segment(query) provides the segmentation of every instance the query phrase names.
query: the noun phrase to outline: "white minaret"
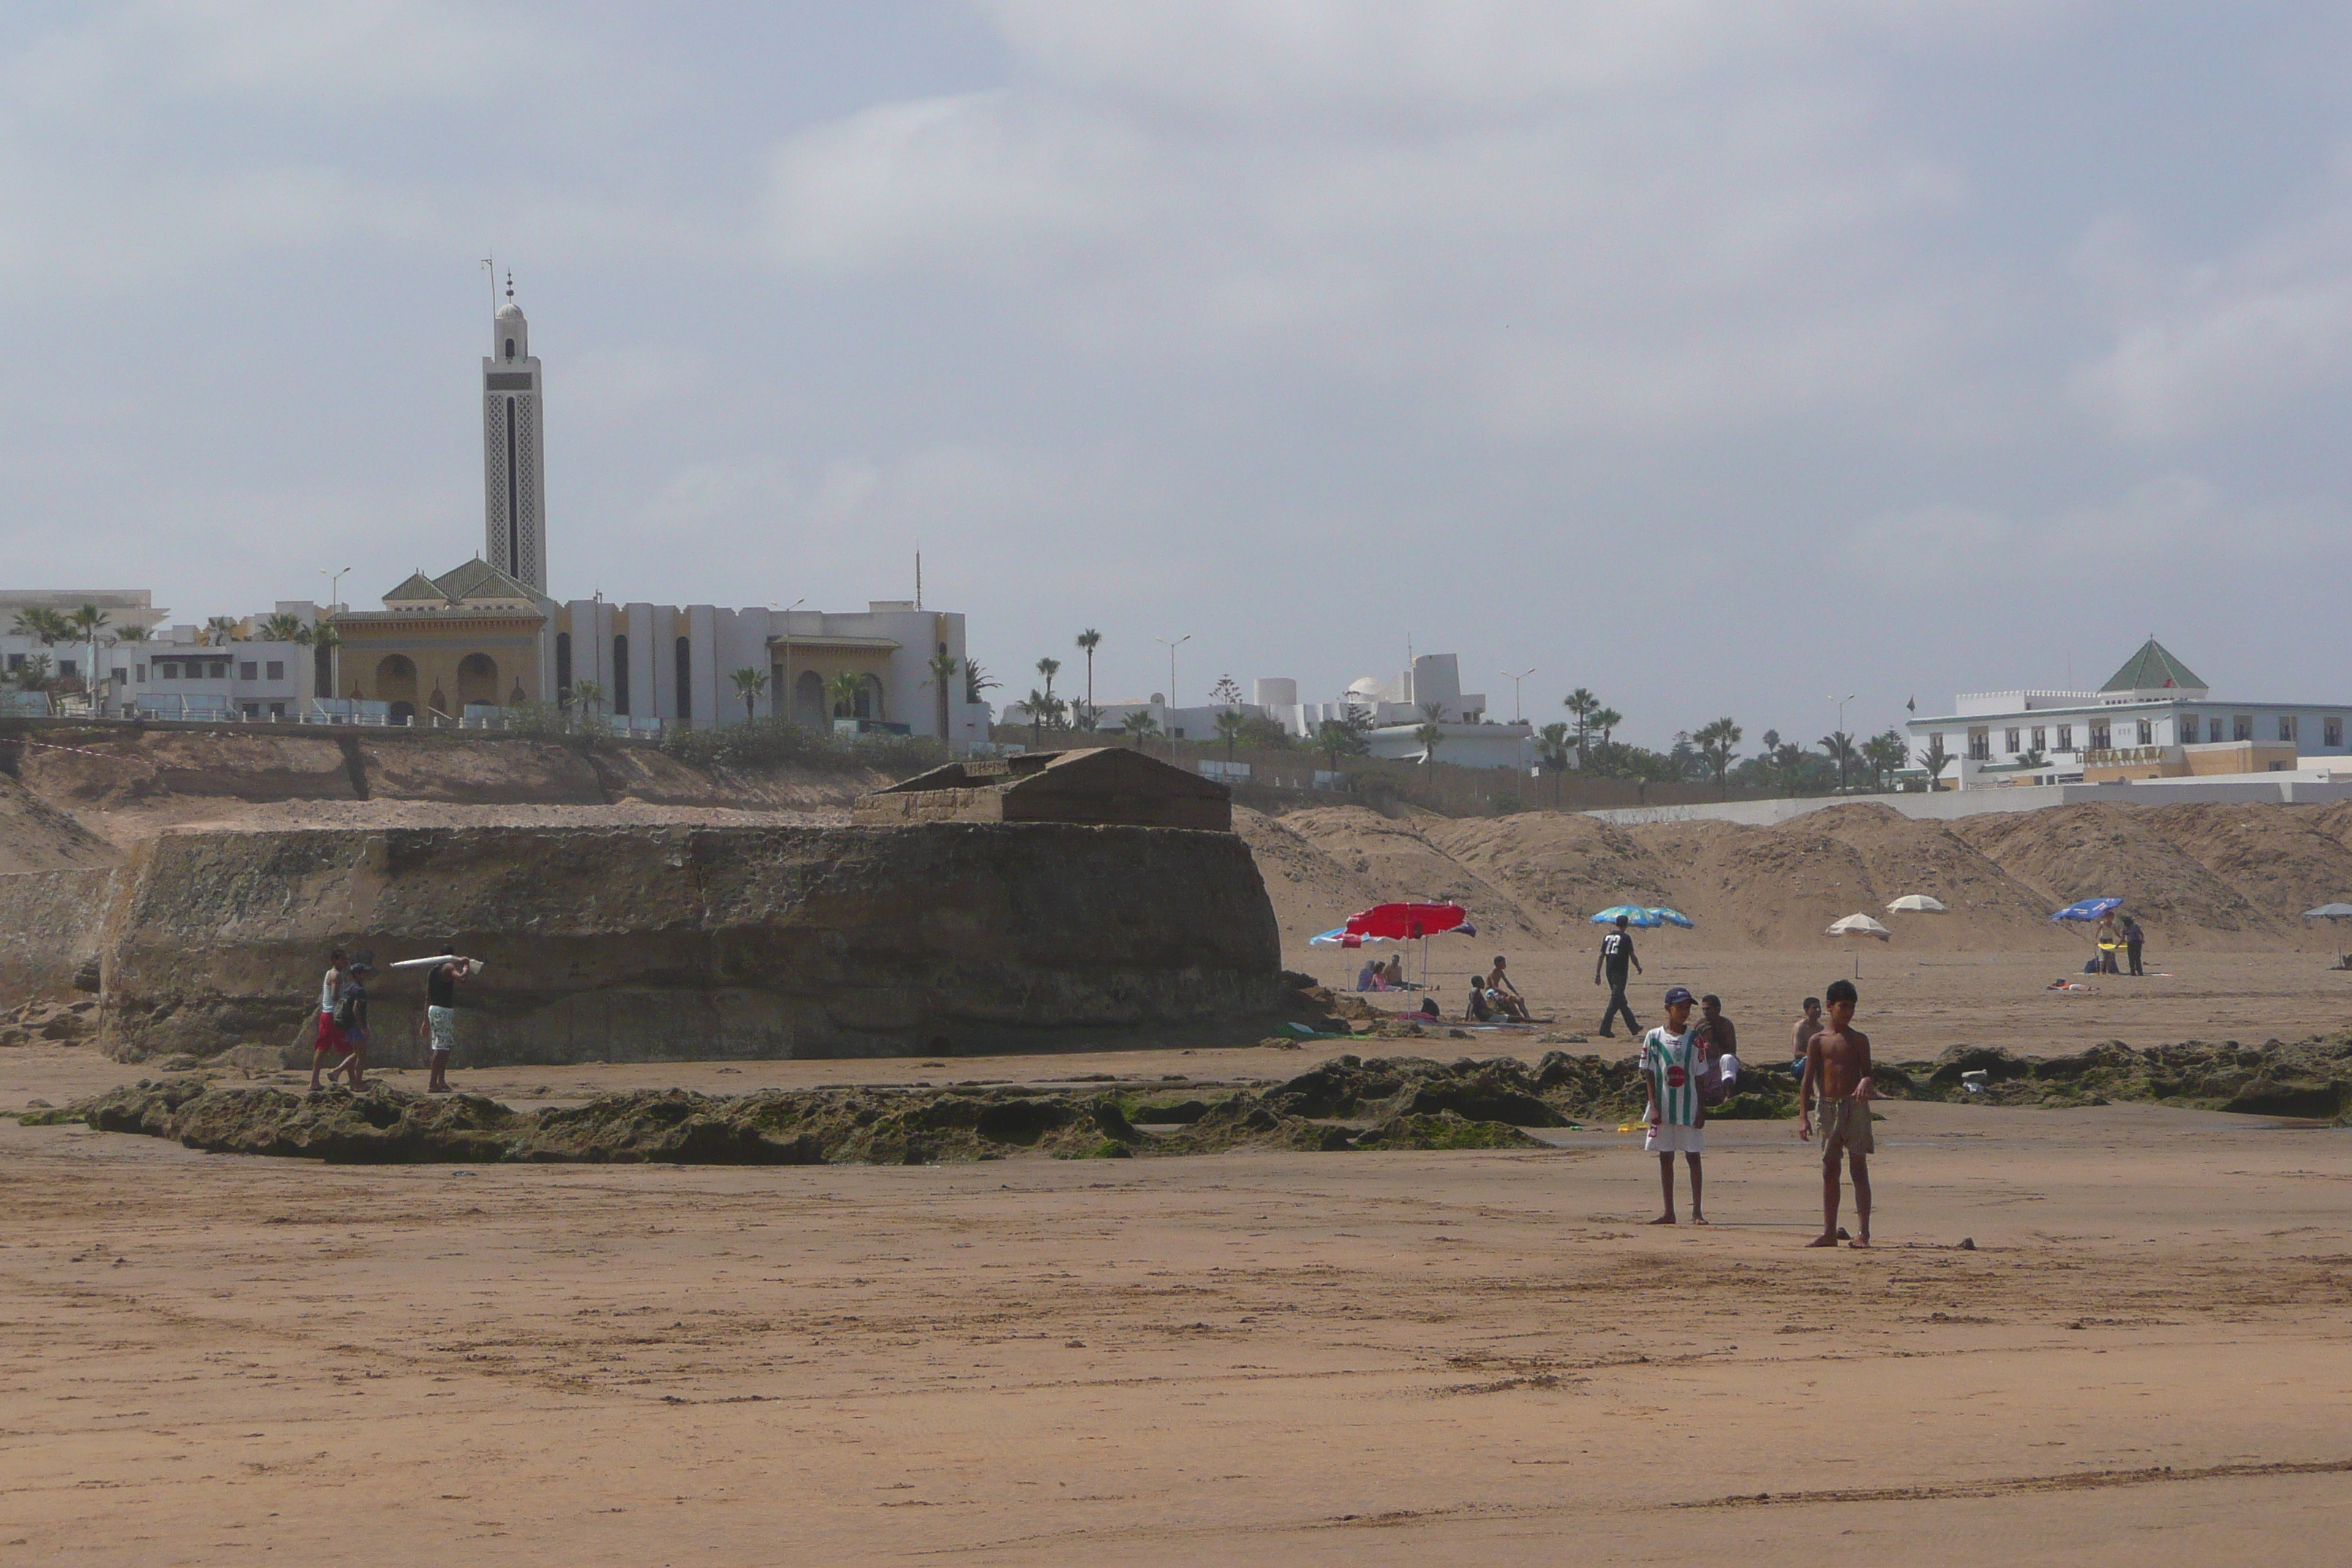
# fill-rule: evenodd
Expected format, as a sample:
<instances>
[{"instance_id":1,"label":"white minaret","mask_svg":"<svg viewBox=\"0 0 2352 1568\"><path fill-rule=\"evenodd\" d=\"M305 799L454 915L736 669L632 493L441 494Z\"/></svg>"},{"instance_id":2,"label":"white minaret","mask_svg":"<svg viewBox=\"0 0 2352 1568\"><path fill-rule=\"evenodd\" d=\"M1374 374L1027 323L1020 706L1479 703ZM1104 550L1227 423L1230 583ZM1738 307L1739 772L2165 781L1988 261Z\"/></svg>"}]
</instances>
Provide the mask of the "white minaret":
<instances>
[{"instance_id":1,"label":"white minaret","mask_svg":"<svg viewBox=\"0 0 2352 1568\"><path fill-rule=\"evenodd\" d=\"M544 514L543 415L541 361L530 354L526 317L513 300L512 279L509 274L506 302L495 312L492 353L483 360L486 503L485 560L542 595L547 591Z\"/></svg>"}]
</instances>

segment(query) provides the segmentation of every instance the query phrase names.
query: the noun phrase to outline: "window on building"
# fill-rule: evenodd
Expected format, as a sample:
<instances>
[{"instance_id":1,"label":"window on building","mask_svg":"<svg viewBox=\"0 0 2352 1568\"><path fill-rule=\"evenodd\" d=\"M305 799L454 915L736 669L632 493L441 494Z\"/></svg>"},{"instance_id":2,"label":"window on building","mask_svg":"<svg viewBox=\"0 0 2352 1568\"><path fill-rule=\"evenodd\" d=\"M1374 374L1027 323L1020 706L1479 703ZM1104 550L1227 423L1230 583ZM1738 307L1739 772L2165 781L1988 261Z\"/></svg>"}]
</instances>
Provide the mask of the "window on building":
<instances>
[{"instance_id":1,"label":"window on building","mask_svg":"<svg viewBox=\"0 0 2352 1568\"><path fill-rule=\"evenodd\" d=\"M2099 721L2088 724L2088 747L2092 750L2104 751L2111 748L2112 742L2110 724L2106 721ZM2062 749L2070 749L2063 746L2062 742Z\"/></svg>"},{"instance_id":2,"label":"window on building","mask_svg":"<svg viewBox=\"0 0 2352 1568\"><path fill-rule=\"evenodd\" d=\"M257 719L260 715L260 704L257 701L246 701L241 704L241 710L247 717Z\"/></svg>"},{"instance_id":3,"label":"window on building","mask_svg":"<svg viewBox=\"0 0 2352 1568\"><path fill-rule=\"evenodd\" d=\"M2137 721L2137 738L2136 744L2145 747L2154 744L2154 731L2153 721L2147 719L2142 719Z\"/></svg>"},{"instance_id":4,"label":"window on building","mask_svg":"<svg viewBox=\"0 0 2352 1568\"><path fill-rule=\"evenodd\" d=\"M266 661L265 668L266 678L271 681L283 680L285 673L285 666L282 660Z\"/></svg>"},{"instance_id":5,"label":"window on building","mask_svg":"<svg viewBox=\"0 0 2352 1568\"><path fill-rule=\"evenodd\" d=\"M1969 731L1968 743L1968 755L1970 761L1982 762L1990 761L1990 742L1989 727L1971 727Z\"/></svg>"},{"instance_id":6,"label":"window on building","mask_svg":"<svg viewBox=\"0 0 2352 1568\"><path fill-rule=\"evenodd\" d=\"M2050 731L2036 724L2033 728L2033 749L2038 752L2042 750L2050 744Z\"/></svg>"},{"instance_id":7,"label":"window on building","mask_svg":"<svg viewBox=\"0 0 2352 1568\"><path fill-rule=\"evenodd\" d=\"M210 661L208 668L209 679L227 679L228 660Z\"/></svg>"},{"instance_id":8,"label":"window on building","mask_svg":"<svg viewBox=\"0 0 2352 1568\"><path fill-rule=\"evenodd\" d=\"M158 681L178 679L179 667L175 661L162 661L155 665L156 678Z\"/></svg>"},{"instance_id":9,"label":"window on building","mask_svg":"<svg viewBox=\"0 0 2352 1568\"><path fill-rule=\"evenodd\" d=\"M148 679L148 667L144 664L134 665L134 679L142 685L146 683Z\"/></svg>"},{"instance_id":10,"label":"window on building","mask_svg":"<svg viewBox=\"0 0 2352 1568\"><path fill-rule=\"evenodd\" d=\"M2005 732L2005 744L2004 749L2007 753L2015 754L2020 752L2021 731L2016 728L2010 728Z\"/></svg>"},{"instance_id":11,"label":"window on building","mask_svg":"<svg viewBox=\"0 0 2352 1568\"><path fill-rule=\"evenodd\" d=\"M2251 742L2253 738L2253 721L2252 715L2235 715L2231 721L2232 728L2231 740L2237 742Z\"/></svg>"},{"instance_id":12,"label":"window on building","mask_svg":"<svg viewBox=\"0 0 2352 1568\"><path fill-rule=\"evenodd\" d=\"M558 632L555 641L555 675L557 689L557 701L567 704L572 699L572 652L571 633Z\"/></svg>"},{"instance_id":13,"label":"window on building","mask_svg":"<svg viewBox=\"0 0 2352 1568\"><path fill-rule=\"evenodd\" d=\"M693 712L690 649L690 639L686 637L678 637L675 640L677 714L680 719L690 722Z\"/></svg>"},{"instance_id":14,"label":"window on building","mask_svg":"<svg viewBox=\"0 0 2352 1568\"><path fill-rule=\"evenodd\" d=\"M2208 743L2221 743L2224 739L2224 728L2222 720L2216 716L2209 719L2207 728L2207 736Z\"/></svg>"},{"instance_id":15,"label":"window on building","mask_svg":"<svg viewBox=\"0 0 2352 1568\"><path fill-rule=\"evenodd\" d=\"M26 655L19 653L12 653L7 656L7 668L9 671L13 672L22 669L26 662Z\"/></svg>"},{"instance_id":16,"label":"window on building","mask_svg":"<svg viewBox=\"0 0 2352 1568\"><path fill-rule=\"evenodd\" d=\"M58 664L59 676L70 678L76 675L78 667L76 660L69 658L60 658Z\"/></svg>"},{"instance_id":17,"label":"window on building","mask_svg":"<svg viewBox=\"0 0 2352 1568\"><path fill-rule=\"evenodd\" d=\"M2299 725L2298 715L2283 714L2278 717L2278 738L2283 743L2299 741Z\"/></svg>"},{"instance_id":18,"label":"window on building","mask_svg":"<svg viewBox=\"0 0 2352 1568\"><path fill-rule=\"evenodd\" d=\"M269 717L273 720L283 720L286 716L286 708L284 702L273 702L268 705Z\"/></svg>"},{"instance_id":19,"label":"window on building","mask_svg":"<svg viewBox=\"0 0 2352 1568\"><path fill-rule=\"evenodd\" d=\"M516 341L510 337L504 341L504 358L510 363L516 358Z\"/></svg>"},{"instance_id":20,"label":"window on building","mask_svg":"<svg viewBox=\"0 0 2352 1568\"><path fill-rule=\"evenodd\" d=\"M2061 724L2056 727L2056 751L2063 752L2070 752L2074 750L2074 743L2073 728L2072 724Z\"/></svg>"},{"instance_id":21,"label":"window on building","mask_svg":"<svg viewBox=\"0 0 2352 1568\"><path fill-rule=\"evenodd\" d=\"M2324 721L2324 744L2330 749L2340 749L2344 744L2344 725L2341 716L2327 716Z\"/></svg>"},{"instance_id":22,"label":"window on building","mask_svg":"<svg viewBox=\"0 0 2352 1568\"><path fill-rule=\"evenodd\" d=\"M238 661L238 679L243 681L250 682L258 679L258 661Z\"/></svg>"},{"instance_id":23,"label":"window on building","mask_svg":"<svg viewBox=\"0 0 2352 1568\"><path fill-rule=\"evenodd\" d=\"M620 716L630 715L628 637L622 633L613 638L613 676L611 698L614 714Z\"/></svg>"}]
</instances>

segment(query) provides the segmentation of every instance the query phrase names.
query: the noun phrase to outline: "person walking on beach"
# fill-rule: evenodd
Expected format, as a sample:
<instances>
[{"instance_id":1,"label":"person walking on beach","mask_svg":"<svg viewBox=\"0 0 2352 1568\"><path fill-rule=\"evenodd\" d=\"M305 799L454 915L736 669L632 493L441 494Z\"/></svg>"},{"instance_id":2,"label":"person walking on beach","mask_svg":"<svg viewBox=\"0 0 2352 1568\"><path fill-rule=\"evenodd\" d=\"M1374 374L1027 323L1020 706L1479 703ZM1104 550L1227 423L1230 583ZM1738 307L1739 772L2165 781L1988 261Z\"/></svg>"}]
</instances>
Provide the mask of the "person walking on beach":
<instances>
[{"instance_id":1,"label":"person walking on beach","mask_svg":"<svg viewBox=\"0 0 2352 1568\"><path fill-rule=\"evenodd\" d=\"M1626 997L1629 964L1633 973L1643 971L1630 933L1628 917L1622 914L1616 916L1613 929L1604 935L1597 959L1594 984L1600 985L1605 969L1612 994L1598 1032L1602 1038L1614 1037L1612 1026L1617 1016L1622 1012L1630 1032L1638 1036L1641 1028Z\"/></svg>"},{"instance_id":2,"label":"person walking on beach","mask_svg":"<svg viewBox=\"0 0 2352 1568\"><path fill-rule=\"evenodd\" d=\"M2121 932L2127 959L2129 975L2144 976L2142 953L2145 938L2144 931L2131 914L2124 913Z\"/></svg>"},{"instance_id":3,"label":"person walking on beach","mask_svg":"<svg viewBox=\"0 0 2352 1568\"><path fill-rule=\"evenodd\" d=\"M1803 1000L1801 1017L1795 1024L1793 1055L1790 1070L1801 1081L1807 1062L1809 1047L1812 1039L1823 1027L1822 1001L1817 997L1808 996Z\"/></svg>"},{"instance_id":4,"label":"person walking on beach","mask_svg":"<svg viewBox=\"0 0 2352 1568\"><path fill-rule=\"evenodd\" d=\"M1827 1024L1811 1040L1800 1092L1800 1140L1811 1138L1811 1104L1818 1093L1822 1114L1823 1231L1808 1247L1834 1248L1838 1242L1837 1219L1841 1202L1840 1161L1842 1153L1851 1167L1858 1220L1853 1248L1868 1249L1873 1200L1866 1159L1874 1151L1869 1101L1874 1098L1869 1037L1852 1026L1859 994L1851 980L1840 979L1829 985Z\"/></svg>"},{"instance_id":5,"label":"person walking on beach","mask_svg":"<svg viewBox=\"0 0 2352 1568\"><path fill-rule=\"evenodd\" d=\"M1699 1088L1702 1045L1689 1020L1695 1000L1687 989L1675 985L1664 994L1665 1025L1653 1028L1643 1037L1639 1063L1646 1091L1644 1149L1658 1155L1663 1201L1663 1213L1652 1225L1675 1225L1674 1170L1675 1154L1683 1153L1689 1167L1692 1223L1704 1226L1702 1174L1705 1116Z\"/></svg>"},{"instance_id":6,"label":"person walking on beach","mask_svg":"<svg viewBox=\"0 0 2352 1568\"><path fill-rule=\"evenodd\" d=\"M312 1076L310 1086L310 1092L317 1093L321 1090L321 1069L330 1055L347 1050L346 1042L335 1018L346 960L343 949L331 949L322 981L315 1026Z\"/></svg>"},{"instance_id":7,"label":"person walking on beach","mask_svg":"<svg viewBox=\"0 0 2352 1568\"><path fill-rule=\"evenodd\" d=\"M451 1092L446 1075L455 1042L457 1016L454 995L456 983L472 973L472 961L457 954L454 948L445 948L444 962L428 970L426 1019L429 1035L429 1066L428 1094Z\"/></svg>"},{"instance_id":8,"label":"person walking on beach","mask_svg":"<svg viewBox=\"0 0 2352 1568\"><path fill-rule=\"evenodd\" d=\"M363 1092L364 1055L368 1038L368 1000L364 984L366 976L373 972L373 966L363 961L351 963L344 973L336 1005L335 1021L349 1053L343 1061L330 1068L326 1076L330 1079L341 1075L354 1092Z\"/></svg>"}]
</instances>

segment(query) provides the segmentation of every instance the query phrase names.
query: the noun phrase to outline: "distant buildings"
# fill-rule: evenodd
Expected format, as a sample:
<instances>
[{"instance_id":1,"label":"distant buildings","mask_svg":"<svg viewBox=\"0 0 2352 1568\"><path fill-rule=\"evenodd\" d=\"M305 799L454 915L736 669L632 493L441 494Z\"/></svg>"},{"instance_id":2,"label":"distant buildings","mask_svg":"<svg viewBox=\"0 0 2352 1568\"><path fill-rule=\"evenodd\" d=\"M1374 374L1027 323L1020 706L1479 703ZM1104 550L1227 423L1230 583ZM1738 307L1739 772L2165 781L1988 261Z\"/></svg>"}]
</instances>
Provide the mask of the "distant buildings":
<instances>
[{"instance_id":1,"label":"distant buildings","mask_svg":"<svg viewBox=\"0 0 2352 1568\"><path fill-rule=\"evenodd\" d=\"M2211 701L2210 687L2152 637L2096 691L2021 690L1958 695L1951 715L1915 718L1906 725L1912 764L1918 767L1938 737L1950 761L1938 787L1976 788L2005 784L2146 781L2305 771L2347 754L2346 724L2352 704Z\"/></svg>"},{"instance_id":2,"label":"distant buildings","mask_svg":"<svg viewBox=\"0 0 2352 1568\"><path fill-rule=\"evenodd\" d=\"M100 646L99 709L165 717L273 719L329 717L397 724L493 723L520 704L561 703L630 731L709 726L782 714L807 725L877 729L954 741L987 739L989 705L967 700L964 616L902 601L879 601L854 613L549 597L543 371L509 283L481 364L485 518L482 553L435 577L418 570L383 595L381 610L279 601L274 617L247 617L226 628L162 626L145 590L0 594L0 648L13 670L43 655L58 676L88 676L89 647L5 634L16 612L39 606L68 614L87 601L110 612L114 633L135 626L151 639ZM289 638L331 627L333 646L303 647Z\"/></svg>"}]
</instances>

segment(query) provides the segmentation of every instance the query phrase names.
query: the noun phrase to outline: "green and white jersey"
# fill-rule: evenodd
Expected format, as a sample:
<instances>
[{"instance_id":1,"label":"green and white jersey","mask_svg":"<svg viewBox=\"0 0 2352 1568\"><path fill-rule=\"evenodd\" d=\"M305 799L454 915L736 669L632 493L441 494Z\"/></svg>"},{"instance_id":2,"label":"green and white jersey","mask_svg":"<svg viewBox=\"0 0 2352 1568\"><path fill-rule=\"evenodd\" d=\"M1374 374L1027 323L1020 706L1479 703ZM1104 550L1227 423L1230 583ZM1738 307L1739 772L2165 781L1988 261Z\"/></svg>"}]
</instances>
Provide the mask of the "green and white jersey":
<instances>
[{"instance_id":1,"label":"green and white jersey","mask_svg":"<svg viewBox=\"0 0 2352 1568\"><path fill-rule=\"evenodd\" d=\"M1648 1031L1643 1039L1639 1067L1649 1081L1650 1093L1662 1126L1696 1126L1701 1110L1697 1079L1701 1056L1695 1042L1696 1029L1686 1029L1678 1036L1662 1025Z\"/></svg>"}]
</instances>

